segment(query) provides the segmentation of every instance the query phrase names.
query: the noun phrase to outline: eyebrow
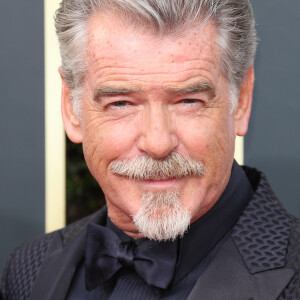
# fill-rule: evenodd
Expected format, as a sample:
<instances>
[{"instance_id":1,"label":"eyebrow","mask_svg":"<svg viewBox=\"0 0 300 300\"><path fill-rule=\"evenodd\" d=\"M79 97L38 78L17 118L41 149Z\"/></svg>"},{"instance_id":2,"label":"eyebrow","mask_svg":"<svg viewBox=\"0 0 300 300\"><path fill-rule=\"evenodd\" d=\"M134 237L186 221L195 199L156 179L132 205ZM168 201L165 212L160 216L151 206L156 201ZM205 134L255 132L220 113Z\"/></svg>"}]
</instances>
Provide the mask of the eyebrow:
<instances>
[{"instance_id":1,"label":"eyebrow","mask_svg":"<svg viewBox=\"0 0 300 300\"><path fill-rule=\"evenodd\" d=\"M197 82L193 84L189 85L185 87L168 87L164 89L167 93L182 95L202 92L203 91L209 92L213 98L214 96L215 98L215 89L213 85L209 82L208 81L204 81L202 82ZM95 89L93 97L94 101L98 100L102 97L109 96L126 95L134 93L141 91L141 88L137 87L115 87L104 85L100 85Z\"/></svg>"},{"instance_id":2,"label":"eyebrow","mask_svg":"<svg viewBox=\"0 0 300 300\"><path fill-rule=\"evenodd\" d=\"M116 87L101 85L96 88L94 92L93 98L96 102L100 97L110 96L121 95L125 95L133 93L140 91L140 88L134 87Z\"/></svg>"},{"instance_id":3,"label":"eyebrow","mask_svg":"<svg viewBox=\"0 0 300 300\"><path fill-rule=\"evenodd\" d=\"M197 82L193 84L189 85L185 87L178 87L180 88L174 87L170 87L166 88L166 91L170 93L182 95L193 93L198 93L204 91L209 92L214 98L216 93L214 87L210 82L204 81L202 82Z\"/></svg>"}]
</instances>

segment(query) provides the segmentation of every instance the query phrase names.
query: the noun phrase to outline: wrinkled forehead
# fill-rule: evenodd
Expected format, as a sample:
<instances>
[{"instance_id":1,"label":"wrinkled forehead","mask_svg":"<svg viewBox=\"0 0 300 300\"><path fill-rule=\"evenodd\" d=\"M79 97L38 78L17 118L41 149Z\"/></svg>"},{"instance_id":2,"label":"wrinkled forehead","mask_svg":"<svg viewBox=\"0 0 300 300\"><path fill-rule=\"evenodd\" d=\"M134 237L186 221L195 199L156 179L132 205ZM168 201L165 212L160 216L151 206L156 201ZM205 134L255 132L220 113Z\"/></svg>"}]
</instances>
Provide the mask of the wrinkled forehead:
<instances>
[{"instance_id":1,"label":"wrinkled forehead","mask_svg":"<svg viewBox=\"0 0 300 300\"><path fill-rule=\"evenodd\" d=\"M216 40L216 30L212 20L203 24L198 24L175 34L158 34L144 27L139 28L131 23L126 23L124 19L112 14L105 15L97 13L92 16L88 23L87 57L90 65L96 64L100 62L108 65L122 63L124 67L128 67L138 65L150 69L158 64L162 67L172 64L177 70L184 64L192 64L198 60L214 67L219 63L219 55Z\"/></svg>"}]
</instances>

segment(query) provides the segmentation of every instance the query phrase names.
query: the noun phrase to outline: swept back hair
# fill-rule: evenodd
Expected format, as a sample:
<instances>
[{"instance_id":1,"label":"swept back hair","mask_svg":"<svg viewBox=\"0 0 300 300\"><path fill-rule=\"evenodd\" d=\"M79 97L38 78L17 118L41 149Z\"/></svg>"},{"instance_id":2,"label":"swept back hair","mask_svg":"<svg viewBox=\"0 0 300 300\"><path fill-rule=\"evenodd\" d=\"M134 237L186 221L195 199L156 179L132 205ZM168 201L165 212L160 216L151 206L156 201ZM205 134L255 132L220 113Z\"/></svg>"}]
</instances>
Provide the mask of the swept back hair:
<instances>
[{"instance_id":1,"label":"swept back hair","mask_svg":"<svg viewBox=\"0 0 300 300\"><path fill-rule=\"evenodd\" d=\"M86 63L84 54L87 36L87 26L90 16L98 12L105 14L113 13L118 15L134 25L141 26L160 35L172 35L180 33L196 25L200 25L210 20L216 25L217 38L216 42L219 48L220 56L220 67L230 86L230 98L233 111L237 104L239 88L249 67L253 64L257 45L257 38L252 7L248 0L63 0L55 16L56 31L59 39L62 62L62 68L63 76L70 89L75 113L80 116L82 87L86 71Z\"/></svg>"}]
</instances>

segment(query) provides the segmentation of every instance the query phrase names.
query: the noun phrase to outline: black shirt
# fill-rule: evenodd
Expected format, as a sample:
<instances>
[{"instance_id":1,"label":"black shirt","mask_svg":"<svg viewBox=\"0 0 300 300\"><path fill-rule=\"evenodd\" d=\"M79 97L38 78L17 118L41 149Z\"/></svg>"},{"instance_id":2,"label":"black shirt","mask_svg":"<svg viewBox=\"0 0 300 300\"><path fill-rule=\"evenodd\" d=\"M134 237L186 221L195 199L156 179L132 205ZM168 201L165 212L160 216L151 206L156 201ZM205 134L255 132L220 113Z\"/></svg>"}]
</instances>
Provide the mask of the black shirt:
<instances>
[{"instance_id":1,"label":"black shirt","mask_svg":"<svg viewBox=\"0 0 300 300\"><path fill-rule=\"evenodd\" d=\"M185 235L173 242L169 241L162 243L168 243L168 247L176 247L177 263L173 281L168 289L161 289L149 285L133 271L124 268L114 276L103 284L92 291L88 292L85 287L85 275L84 260L79 267L72 282L67 298L67 300L80 300L87 299L91 300L100 299L113 299L117 300L122 299L139 300L166 299L179 300L186 299L195 285L198 279L212 260L222 242L230 233L232 228L247 205L253 194L253 190L249 181L241 167L235 162L234 162L228 184L220 198L210 211L193 223ZM122 241L129 241L131 238L115 226L108 217L106 225L117 234Z\"/></svg>"}]
</instances>

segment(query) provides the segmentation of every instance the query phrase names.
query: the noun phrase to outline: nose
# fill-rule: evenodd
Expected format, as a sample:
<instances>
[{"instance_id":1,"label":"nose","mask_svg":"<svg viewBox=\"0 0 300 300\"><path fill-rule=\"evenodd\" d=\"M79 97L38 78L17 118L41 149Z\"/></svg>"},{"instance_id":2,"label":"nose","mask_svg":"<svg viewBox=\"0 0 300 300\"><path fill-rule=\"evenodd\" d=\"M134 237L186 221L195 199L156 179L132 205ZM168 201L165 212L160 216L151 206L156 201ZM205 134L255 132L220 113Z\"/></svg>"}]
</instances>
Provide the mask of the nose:
<instances>
[{"instance_id":1,"label":"nose","mask_svg":"<svg viewBox=\"0 0 300 300\"><path fill-rule=\"evenodd\" d=\"M178 145L178 140L173 122L171 113L162 107L153 107L145 111L142 117L141 124L142 135L140 137L138 145L140 151L145 153L152 157L157 159L162 158L166 156L174 150Z\"/></svg>"}]
</instances>

